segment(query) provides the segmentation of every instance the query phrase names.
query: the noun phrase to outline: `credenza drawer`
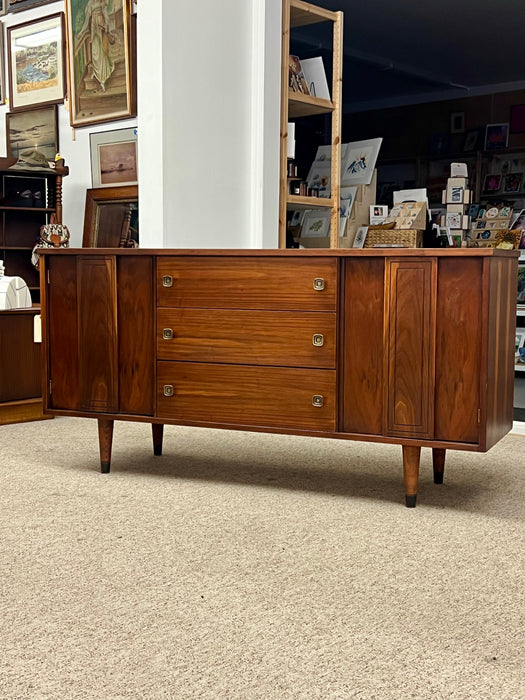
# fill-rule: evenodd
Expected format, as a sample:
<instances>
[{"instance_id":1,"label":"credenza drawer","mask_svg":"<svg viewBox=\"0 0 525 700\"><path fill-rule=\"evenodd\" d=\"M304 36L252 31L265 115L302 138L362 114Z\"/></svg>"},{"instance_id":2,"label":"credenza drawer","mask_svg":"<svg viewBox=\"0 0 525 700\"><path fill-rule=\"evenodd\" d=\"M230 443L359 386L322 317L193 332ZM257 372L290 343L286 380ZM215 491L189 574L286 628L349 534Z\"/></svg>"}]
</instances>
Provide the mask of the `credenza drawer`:
<instances>
[{"instance_id":1,"label":"credenza drawer","mask_svg":"<svg viewBox=\"0 0 525 700\"><path fill-rule=\"evenodd\" d=\"M182 360L186 361L325 368L334 370L336 357L336 313L326 312L262 311L218 309L161 309L157 309L157 358L163 360Z\"/></svg>"},{"instance_id":2,"label":"credenza drawer","mask_svg":"<svg viewBox=\"0 0 525 700\"><path fill-rule=\"evenodd\" d=\"M330 311L336 311L338 260L325 258L247 257L222 256L218 257L196 256L158 257L157 262L157 305L163 307L218 308Z\"/></svg>"},{"instance_id":3,"label":"credenza drawer","mask_svg":"<svg viewBox=\"0 0 525 700\"><path fill-rule=\"evenodd\" d=\"M273 367L262 367L181 362L157 362L157 418L166 419L252 426L332 431L336 428L336 370L319 370Z\"/></svg>"}]
</instances>

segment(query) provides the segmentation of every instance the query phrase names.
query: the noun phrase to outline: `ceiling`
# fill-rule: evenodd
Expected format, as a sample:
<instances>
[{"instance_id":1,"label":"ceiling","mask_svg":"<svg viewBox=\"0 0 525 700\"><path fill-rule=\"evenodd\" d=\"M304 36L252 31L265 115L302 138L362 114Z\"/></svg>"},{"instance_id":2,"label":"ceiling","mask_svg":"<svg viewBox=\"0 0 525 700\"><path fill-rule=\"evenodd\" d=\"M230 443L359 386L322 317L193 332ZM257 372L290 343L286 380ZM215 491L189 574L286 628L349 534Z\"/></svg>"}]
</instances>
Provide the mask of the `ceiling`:
<instances>
[{"instance_id":1,"label":"ceiling","mask_svg":"<svg viewBox=\"0 0 525 700\"><path fill-rule=\"evenodd\" d=\"M518 0L441 0L434 2L419 0L348 0L314 0L314 4L332 10L342 10L344 14L343 97L344 113L505 91L525 89L525 63L523 56L525 21L525 2ZM327 68L331 60L332 35L330 23L324 23L293 30L297 37L290 49L302 58L317 55L325 55Z\"/></svg>"}]
</instances>

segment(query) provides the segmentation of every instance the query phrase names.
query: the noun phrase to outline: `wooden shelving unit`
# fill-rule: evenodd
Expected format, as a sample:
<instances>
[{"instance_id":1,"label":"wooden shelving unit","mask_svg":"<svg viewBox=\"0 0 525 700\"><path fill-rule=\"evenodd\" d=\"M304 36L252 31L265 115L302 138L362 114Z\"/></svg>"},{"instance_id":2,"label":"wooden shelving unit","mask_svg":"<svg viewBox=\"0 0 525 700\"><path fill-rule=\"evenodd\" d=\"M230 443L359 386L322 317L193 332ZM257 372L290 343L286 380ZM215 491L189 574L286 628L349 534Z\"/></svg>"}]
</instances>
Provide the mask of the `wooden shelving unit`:
<instances>
[{"instance_id":1,"label":"wooden shelving unit","mask_svg":"<svg viewBox=\"0 0 525 700\"><path fill-rule=\"evenodd\" d=\"M326 239L327 247L337 248L339 241L339 221L341 165L341 111L342 89L342 47L343 13L339 11L333 12L301 0L283 0L281 99L280 168L279 245L280 249L286 247L287 212L306 209L331 208L330 237ZM292 119L331 113L331 199L325 199L293 195L289 194L289 183L287 177L287 151L288 121ZM290 33L294 28L322 22L333 22L332 82L331 101L291 91L289 87L289 77Z\"/></svg>"}]
</instances>

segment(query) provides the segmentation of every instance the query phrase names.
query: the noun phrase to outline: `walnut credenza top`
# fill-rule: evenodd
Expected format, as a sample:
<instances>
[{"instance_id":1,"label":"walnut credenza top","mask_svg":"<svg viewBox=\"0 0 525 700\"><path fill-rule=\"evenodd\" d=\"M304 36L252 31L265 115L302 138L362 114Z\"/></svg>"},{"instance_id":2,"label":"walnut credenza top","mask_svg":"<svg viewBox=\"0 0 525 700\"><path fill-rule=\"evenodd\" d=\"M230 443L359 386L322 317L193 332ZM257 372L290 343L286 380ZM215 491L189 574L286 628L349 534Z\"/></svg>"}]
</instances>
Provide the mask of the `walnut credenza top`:
<instances>
[{"instance_id":1,"label":"walnut credenza top","mask_svg":"<svg viewBox=\"0 0 525 700\"><path fill-rule=\"evenodd\" d=\"M178 424L300 434L402 444L406 494L415 502L420 447L433 447L436 465L442 464L446 448L486 451L510 429L512 422L514 321L518 252L489 249L396 249L275 251L233 250L64 249L44 251L41 274L45 410L52 414L94 416L105 429L114 419L141 420L157 425Z\"/></svg>"}]
</instances>

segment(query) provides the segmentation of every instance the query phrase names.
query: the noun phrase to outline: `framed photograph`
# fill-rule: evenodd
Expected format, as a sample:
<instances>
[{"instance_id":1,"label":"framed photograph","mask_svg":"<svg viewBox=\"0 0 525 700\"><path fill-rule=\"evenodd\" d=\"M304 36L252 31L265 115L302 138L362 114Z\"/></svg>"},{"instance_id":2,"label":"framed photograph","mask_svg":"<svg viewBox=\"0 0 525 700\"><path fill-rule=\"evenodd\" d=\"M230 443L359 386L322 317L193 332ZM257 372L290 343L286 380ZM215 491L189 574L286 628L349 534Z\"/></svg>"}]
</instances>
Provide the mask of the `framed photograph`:
<instances>
[{"instance_id":1,"label":"framed photograph","mask_svg":"<svg viewBox=\"0 0 525 700\"><path fill-rule=\"evenodd\" d=\"M519 105L514 105L511 107L510 118L510 133L525 133L525 104L521 104Z\"/></svg>"},{"instance_id":2,"label":"framed photograph","mask_svg":"<svg viewBox=\"0 0 525 700\"><path fill-rule=\"evenodd\" d=\"M64 16L62 12L39 19L7 28L8 74L9 79L10 111L16 111L35 105L54 104L63 102L65 93L64 28Z\"/></svg>"},{"instance_id":3,"label":"framed photograph","mask_svg":"<svg viewBox=\"0 0 525 700\"><path fill-rule=\"evenodd\" d=\"M13 13L18 12L35 7L46 5L52 2L54 2L57 0L2 0L4 6L6 6L6 11Z\"/></svg>"},{"instance_id":4,"label":"framed photograph","mask_svg":"<svg viewBox=\"0 0 525 700\"><path fill-rule=\"evenodd\" d=\"M508 144L509 127L509 123L501 123L497 124L489 124L486 126L485 141L485 150L494 150L506 148Z\"/></svg>"},{"instance_id":5,"label":"framed photograph","mask_svg":"<svg viewBox=\"0 0 525 700\"><path fill-rule=\"evenodd\" d=\"M56 105L47 105L47 106L6 114L6 134L7 156L18 158L21 151L28 149L35 149L43 154L48 161L54 161L55 156L58 152L58 141L57 112Z\"/></svg>"},{"instance_id":6,"label":"framed photograph","mask_svg":"<svg viewBox=\"0 0 525 700\"><path fill-rule=\"evenodd\" d=\"M519 192L521 185L523 177L523 172L518 172L514 173L506 173L503 177L503 191L508 193L512 193Z\"/></svg>"},{"instance_id":7,"label":"framed photograph","mask_svg":"<svg viewBox=\"0 0 525 700\"><path fill-rule=\"evenodd\" d=\"M502 177L501 174L486 174L484 181L483 192L496 192L500 189Z\"/></svg>"},{"instance_id":8,"label":"framed photograph","mask_svg":"<svg viewBox=\"0 0 525 700\"><path fill-rule=\"evenodd\" d=\"M90 134L90 145L92 180L92 186L95 188L119 185L128 185L137 184L138 179L137 166L137 128L128 128Z\"/></svg>"},{"instance_id":9,"label":"framed photograph","mask_svg":"<svg viewBox=\"0 0 525 700\"><path fill-rule=\"evenodd\" d=\"M463 133L465 130L465 114L462 112L458 113L452 113L450 116L450 129L451 133Z\"/></svg>"},{"instance_id":10,"label":"framed photograph","mask_svg":"<svg viewBox=\"0 0 525 700\"><path fill-rule=\"evenodd\" d=\"M127 118L136 114L135 27L135 17L130 15L131 4L129 0L65 0L68 56L70 123L76 127Z\"/></svg>"},{"instance_id":11,"label":"framed photograph","mask_svg":"<svg viewBox=\"0 0 525 700\"><path fill-rule=\"evenodd\" d=\"M361 185L369 185L372 179L376 162L382 142L382 138L379 138L362 141L352 142L346 145L345 157L342 165L341 174L341 184L344 186Z\"/></svg>"},{"instance_id":12,"label":"framed photograph","mask_svg":"<svg viewBox=\"0 0 525 700\"><path fill-rule=\"evenodd\" d=\"M363 248L367 235L369 226L362 226L357 229L353 244L353 248Z\"/></svg>"},{"instance_id":13,"label":"framed photograph","mask_svg":"<svg viewBox=\"0 0 525 700\"><path fill-rule=\"evenodd\" d=\"M370 225L377 225L382 224L388 215L388 205L381 205L373 204L375 205L370 205L369 210L370 214L369 215Z\"/></svg>"}]
</instances>

